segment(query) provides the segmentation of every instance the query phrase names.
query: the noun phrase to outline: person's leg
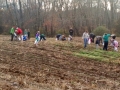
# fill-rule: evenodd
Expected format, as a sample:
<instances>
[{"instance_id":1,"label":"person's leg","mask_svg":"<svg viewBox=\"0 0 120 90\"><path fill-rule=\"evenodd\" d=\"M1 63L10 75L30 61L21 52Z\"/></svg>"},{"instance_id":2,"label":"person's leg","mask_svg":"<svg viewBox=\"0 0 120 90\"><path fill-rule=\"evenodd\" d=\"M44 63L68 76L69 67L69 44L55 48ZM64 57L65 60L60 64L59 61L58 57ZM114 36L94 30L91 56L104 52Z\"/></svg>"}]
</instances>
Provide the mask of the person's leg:
<instances>
[{"instance_id":1,"label":"person's leg","mask_svg":"<svg viewBox=\"0 0 120 90\"><path fill-rule=\"evenodd\" d=\"M87 40L88 39L84 38L84 48L88 47L87 46Z\"/></svg>"},{"instance_id":2,"label":"person's leg","mask_svg":"<svg viewBox=\"0 0 120 90\"><path fill-rule=\"evenodd\" d=\"M23 41L23 35L20 35L21 41Z\"/></svg>"},{"instance_id":3,"label":"person's leg","mask_svg":"<svg viewBox=\"0 0 120 90\"><path fill-rule=\"evenodd\" d=\"M114 51L118 51L118 48L116 47L114 47Z\"/></svg>"},{"instance_id":4,"label":"person's leg","mask_svg":"<svg viewBox=\"0 0 120 90\"><path fill-rule=\"evenodd\" d=\"M104 49L102 49L107 51L107 42L105 40L104 45Z\"/></svg>"},{"instance_id":5,"label":"person's leg","mask_svg":"<svg viewBox=\"0 0 120 90\"><path fill-rule=\"evenodd\" d=\"M93 40L93 44L94 42L94 36L92 40Z\"/></svg>"},{"instance_id":6,"label":"person's leg","mask_svg":"<svg viewBox=\"0 0 120 90\"><path fill-rule=\"evenodd\" d=\"M99 45L97 43L96 45L96 49L98 49Z\"/></svg>"},{"instance_id":7,"label":"person's leg","mask_svg":"<svg viewBox=\"0 0 120 90\"><path fill-rule=\"evenodd\" d=\"M86 39L86 48L88 44L88 39Z\"/></svg>"},{"instance_id":8,"label":"person's leg","mask_svg":"<svg viewBox=\"0 0 120 90\"><path fill-rule=\"evenodd\" d=\"M84 49L86 46L85 41L85 37L84 40Z\"/></svg>"},{"instance_id":9,"label":"person's leg","mask_svg":"<svg viewBox=\"0 0 120 90\"><path fill-rule=\"evenodd\" d=\"M28 33L28 39L30 39L30 33Z\"/></svg>"},{"instance_id":10,"label":"person's leg","mask_svg":"<svg viewBox=\"0 0 120 90\"><path fill-rule=\"evenodd\" d=\"M45 36L43 36L43 40L46 40Z\"/></svg>"},{"instance_id":11,"label":"person's leg","mask_svg":"<svg viewBox=\"0 0 120 90\"><path fill-rule=\"evenodd\" d=\"M18 37L19 42L21 39L19 34Z\"/></svg>"},{"instance_id":12,"label":"person's leg","mask_svg":"<svg viewBox=\"0 0 120 90\"><path fill-rule=\"evenodd\" d=\"M42 36L40 36L40 42L42 40Z\"/></svg>"},{"instance_id":13,"label":"person's leg","mask_svg":"<svg viewBox=\"0 0 120 90\"><path fill-rule=\"evenodd\" d=\"M47 40L45 39L47 38L43 37L44 40Z\"/></svg>"},{"instance_id":14,"label":"person's leg","mask_svg":"<svg viewBox=\"0 0 120 90\"><path fill-rule=\"evenodd\" d=\"M106 41L106 52L108 48L108 41Z\"/></svg>"},{"instance_id":15,"label":"person's leg","mask_svg":"<svg viewBox=\"0 0 120 90\"><path fill-rule=\"evenodd\" d=\"M14 34L11 34L11 41L13 41Z\"/></svg>"},{"instance_id":16,"label":"person's leg","mask_svg":"<svg viewBox=\"0 0 120 90\"><path fill-rule=\"evenodd\" d=\"M36 39L34 43L36 47L37 45L38 47L38 40Z\"/></svg>"}]
</instances>

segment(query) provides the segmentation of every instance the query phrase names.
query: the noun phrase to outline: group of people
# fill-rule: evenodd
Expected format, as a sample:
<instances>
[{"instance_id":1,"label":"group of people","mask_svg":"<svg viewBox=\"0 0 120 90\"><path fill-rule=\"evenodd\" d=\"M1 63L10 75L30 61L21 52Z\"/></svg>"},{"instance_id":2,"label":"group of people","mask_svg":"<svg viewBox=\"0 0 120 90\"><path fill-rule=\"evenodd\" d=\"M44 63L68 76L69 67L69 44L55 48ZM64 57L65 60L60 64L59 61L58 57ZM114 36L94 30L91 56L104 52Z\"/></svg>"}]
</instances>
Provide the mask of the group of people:
<instances>
[{"instance_id":1,"label":"group of people","mask_svg":"<svg viewBox=\"0 0 120 90\"><path fill-rule=\"evenodd\" d=\"M38 45L38 43L43 40L46 40L46 38L44 34L40 34L40 30L39 32L38 30L35 36L35 42L34 43L37 47ZM56 40L66 41L67 40L65 36L66 35L58 34L56 36ZM72 39L73 33L73 29L71 28L70 27L68 40L71 41Z\"/></svg>"},{"instance_id":2,"label":"group of people","mask_svg":"<svg viewBox=\"0 0 120 90\"><path fill-rule=\"evenodd\" d=\"M46 39L44 34L40 34L40 30L39 32L38 30L35 36L35 42L34 43L37 47L38 45L38 43L43 40L47 40Z\"/></svg>"},{"instance_id":3,"label":"group of people","mask_svg":"<svg viewBox=\"0 0 120 90\"><path fill-rule=\"evenodd\" d=\"M23 30L21 28L14 26L13 26L10 31L11 37L11 41L15 40L13 39L21 41L27 41L25 40L30 39L30 33L29 29L27 30L26 28L23 34Z\"/></svg>"},{"instance_id":4,"label":"group of people","mask_svg":"<svg viewBox=\"0 0 120 90\"><path fill-rule=\"evenodd\" d=\"M72 38L73 36L73 32L74 32L72 28L69 29L69 34L68 39L64 36L66 35L58 34L56 36L56 40L60 40L65 41L66 40L70 41L74 38Z\"/></svg>"},{"instance_id":5,"label":"group of people","mask_svg":"<svg viewBox=\"0 0 120 90\"><path fill-rule=\"evenodd\" d=\"M25 41L30 39L30 30L29 29L25 29L23 33L23 30L21 28L13 26L10 31L11 37L11 41L15 40L13 39L21 41ZM44 34L40 34L40 30L39 32L38 30L35 36L35 40L34 44L37 46L38 46L38 42L43 40L47 40L46 39Z\"/></svg>"},{"instance_id":6,"label":"group of people","mask_svg":"<svg viewBox=\"0 0 120 90\"><path fill-rule=\"evenodd\" d=\"M111 46L115 48L114 49L115 51L119 51L118 50L119 45L117 39L116 41L116 37L115 35L111 35L106 33L102 36L96 36L92 33L90 33L90 36L88 32L89 31L85 31L82 36L82 38L84 41L84 48L86 48L88 44L90 44L92 41L94 44L94 40L96 37L95 45L96 43L96 49L98 49L101 43L103 46L103 50L107 50L106 51L108 50L109 38L110 36L111 38L110 43L111 41ZM11 36L11 40L12 42L14 38L20 41L25 41L29 39L30 39L30 32L28 28L28 30L26 29L24 30L24 34L21 28L13 26L10 31ZM65 40L71 41L73 38L72 39L73 35L73 31L74 32L72 28L70 28L69 33L68 39L66 39L65 35L59 34L56 35L56 40L66 41ZM34 43L37 47L39 42L39 41L46 40L46 39L44 34L40 34L40 30L39 32L38 30L35 36L35 41Z\"/></svg>"},{"instance_id":7,"label":"group of people","mask_svg":"<svg viewBox=\"0 0 120 90\"><path fill-rule=\"evenodd\" d=\"M116 41L116 37L113 33L112 35L106 33L102 36L96 36L94 34L90 34L89 36L88 31L85 31L83 34L82 39L83 37L84 43L84 48L86 48L88 43L89 45L92 41L94 44L94 38L96 37L96 42L95 40L96 48L97 49L98 49L101 43L103 46L103 50L107 50L106 51L108 50L109 41L109 37L111 37L110 42L111 44L110 45L115 49L113 50L118 51L119 44L117 40Z\"/></svg>"}]
</instances>

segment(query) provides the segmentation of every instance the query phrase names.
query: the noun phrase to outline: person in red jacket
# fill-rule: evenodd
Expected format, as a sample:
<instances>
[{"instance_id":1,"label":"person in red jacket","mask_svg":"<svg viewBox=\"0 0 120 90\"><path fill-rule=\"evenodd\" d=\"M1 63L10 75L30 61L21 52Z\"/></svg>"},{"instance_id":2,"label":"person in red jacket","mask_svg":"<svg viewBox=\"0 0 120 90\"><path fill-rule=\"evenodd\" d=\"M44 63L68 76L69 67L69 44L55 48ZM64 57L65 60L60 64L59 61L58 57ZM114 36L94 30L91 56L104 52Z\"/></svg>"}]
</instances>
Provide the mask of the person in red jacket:
<instances>
[{"instance_id":1,"label":"person in red jacket","mask_svg":"<svg viewBox=\"0 0 120 90\"><path fill-rule=\"evenodd\" d=\"M23 41L23 36L22 33L23 35L22 29L21 29L17 27L16 30L17 35L19 40Z\"/></svg>"}]
</instances>

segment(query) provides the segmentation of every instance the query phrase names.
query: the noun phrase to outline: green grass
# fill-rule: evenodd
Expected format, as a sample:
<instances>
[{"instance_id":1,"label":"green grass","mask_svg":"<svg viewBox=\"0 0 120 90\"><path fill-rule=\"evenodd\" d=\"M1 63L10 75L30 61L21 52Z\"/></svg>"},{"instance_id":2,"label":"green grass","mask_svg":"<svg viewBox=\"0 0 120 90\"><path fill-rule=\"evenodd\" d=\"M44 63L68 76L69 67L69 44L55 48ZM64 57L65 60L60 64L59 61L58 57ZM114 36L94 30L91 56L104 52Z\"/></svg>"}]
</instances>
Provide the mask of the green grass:
<instances>
[{"instance_id":1,"label":"green grass","mask_svg":"<svg viewBox=\"0 0 120 90\"><path fill-rule=\"evenodd\" d=\"M110 51L96 50L85 50L81 49L79 52L75 52L74 55L80 57L88 58L94 60L100 61L111 62L119 63L120 61L120 53L118 52Z\"/></svg>"}]
</instances>

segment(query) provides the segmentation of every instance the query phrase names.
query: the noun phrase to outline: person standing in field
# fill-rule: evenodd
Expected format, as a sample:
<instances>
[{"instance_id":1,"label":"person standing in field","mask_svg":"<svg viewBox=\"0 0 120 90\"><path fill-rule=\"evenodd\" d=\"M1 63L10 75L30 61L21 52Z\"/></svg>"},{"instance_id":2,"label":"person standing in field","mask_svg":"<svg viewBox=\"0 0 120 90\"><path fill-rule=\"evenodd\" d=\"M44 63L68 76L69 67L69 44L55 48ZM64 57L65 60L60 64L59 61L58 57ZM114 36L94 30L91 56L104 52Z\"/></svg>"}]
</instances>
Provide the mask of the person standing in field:
<instances>
[{"instance_id":1,"label":"person standing in field","mask_svg":"<svg viewBox=\"0 0 120 90\"><path fill-rule=\"evenodd\" d=\"M107 52L108 47L108 43L110 35L110 34L105 33L103 36L104 46L103 45L103 50L106 50Z\"/></svg>"},{"instance_id":2,"label":"person standing in field","mask_svg":"<svg viewBox=\"0 0 120 90\"><path fill-rule=\"evenodd\" d=\"M40 31L37 31L35 38L35 42L34 43L36 46L37 48L38 44L39 40L40 42Z\"/></svg>"},{"instance_id":3,"label":"person standing in field","mask_svg":"<svg viewBox=\"0 0 120 90\"><path fill-rule=\"evenodd\" d=\"M30 31L29 28L27 34L28 32L28 39L30 39Z\"/></svg>"},{"instance_id":4,"label":"person standing in field","mask_svg":"<svg viewBox=\"0 0 120 90\"><path fill-rule=\"evenodd\" d=\"M26 28L24 31L24 37L25 35L28 39L28 32Z\"/></svg>"},{"instance_id":5,"label":"person standing in field","mask_svg":"<svg viewBox=\"0 0 120 90\"><path fill-rule=\"evenodd\" d=\"M73 36L74 31L72 30L74 29L70 28L69 33L70 36Z\"/></svg>"},{"instance_id":6,"label":"person standing in field","mask_svg":"<svg viewBox=\"0 0 120 90\"><path fill-rule=\"evenodd\" d=\"M10 31L11 37L11 41L13 41L15 31L15 27L13 26Z\"/></svg>"},{"instance_id":7,"label":"person standing in field","mask_svg":"<svg viewBox=\"0 0 120 90\"><path fill-rule=\"evenodd\" d=\"M100 40L97 36L96 40L95 45L96 43L96 49L98 49L100 45Z\"/></svg>"},{"instance_id":8,"label":"person standing in field","mask_svg":"<svg viewBox=\"0 0 120 90\"><path fill-rule=\"evenodd\" d=\"M88 43L89 37L88 31L86 30L83 34L82 38L84 41L84 48L86 48Z\"/></svg>"}]
</instances>

